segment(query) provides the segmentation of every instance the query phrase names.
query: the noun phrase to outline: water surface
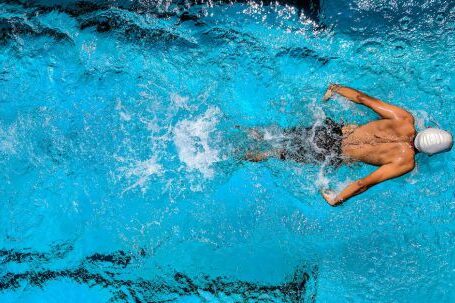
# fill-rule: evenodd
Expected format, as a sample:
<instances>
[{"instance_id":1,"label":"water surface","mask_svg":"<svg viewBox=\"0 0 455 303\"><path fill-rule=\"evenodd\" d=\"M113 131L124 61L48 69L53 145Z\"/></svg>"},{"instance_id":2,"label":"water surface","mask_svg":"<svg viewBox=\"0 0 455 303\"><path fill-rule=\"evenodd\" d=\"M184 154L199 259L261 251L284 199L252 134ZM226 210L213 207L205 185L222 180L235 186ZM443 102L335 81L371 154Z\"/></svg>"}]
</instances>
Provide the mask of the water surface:
<instances>
[{"instance_id":1,"label":"water surface","mask_svg":"<svg viewBox=\"0 0 455 303\"><path fill-rule=\"evenodd\" d=\"M320 188L341 189L344 185L373 171L374 166L354 165L338 169L273 160L261 163L246 163L239 160L245 144L237 127L308 125L326 117L360 124L376 117L370 110L340 99L322 103L321 97L330 82L344 83L410 110L416 116L418 129L437 124L454 132L455 6L449 1L351 1L323 1L319 18L309 18L291 6L247 4L157 5L152 3L77 5L71 2L22 4L0 3L0 255L1 261L0 302L255 302L449 302L454 300L455 160L454 152L432 156L417 155L417 168L408 175L377 186L339 208L330 208L319 195Z\"/></svg>"}]
</instances>

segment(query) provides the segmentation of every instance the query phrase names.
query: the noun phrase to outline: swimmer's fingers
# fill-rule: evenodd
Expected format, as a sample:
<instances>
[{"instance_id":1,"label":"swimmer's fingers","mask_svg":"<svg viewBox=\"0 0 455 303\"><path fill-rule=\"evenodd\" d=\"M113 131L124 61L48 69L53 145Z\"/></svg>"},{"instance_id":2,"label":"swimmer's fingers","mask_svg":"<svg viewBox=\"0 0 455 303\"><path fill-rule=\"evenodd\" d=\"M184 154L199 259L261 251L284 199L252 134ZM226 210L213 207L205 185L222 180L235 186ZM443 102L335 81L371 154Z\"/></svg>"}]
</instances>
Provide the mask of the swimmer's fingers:
<instances>
[{"instance_id":1,"label":"swimmer's fingers","mask_svg":"<svg viewBox=\"0 0 455 303\"><path fill-rule=\"evenodd\" d=\"M335 201L336 193L334 191L326 189L327 190L321 190L321 194L323 197L328 203L328 204L332 205L332 206L336 204Z\"/></svg>"},{"instance_id":2,"label":"swimmer's fingers","mask_svg":"<svg viewBox=\"0 0 455 303\"><path fill-rule=\"evenodd\" d=\"M333 93L330 89L330 88L328 89L327 90L324 95L324 97L322 97L322 101L328 101L331 97L332 99Z\"/></svg>"},{"instance_id":3,"label":"swimmer's fingers","mask_svg":"<svg viewBox=\"0 0 455 303\"><path fill-rule=\"evenodd\" d=\"M322 100L325 101L327 101L332 98L334 94L339 86L340 85L334 84L330 84L327 90L324 95Z\"/></svg>"},{"instance_id":4,"label":"swimmer's fingers","mask_svg":"<svg viewBox=\"0 0 455 303\"><path fill-rule=\"evenodd\" d=\"M330 196L326 193L322 192L321 193L322 197L330 204L331 200Z\"/></svg>"},{"instance_id":5,"label":"swimmer's fingers","mask_svg":"<svg viewBox=\"0 0 455 303\"><path fill-rule=\"evenodd\" d=\"M331 97L332 99L333 94L334 94L331 88L330 89L330 85L329 87L325 93L322 99L324 101L328 101Z\"/></svg>"}]
</instances>

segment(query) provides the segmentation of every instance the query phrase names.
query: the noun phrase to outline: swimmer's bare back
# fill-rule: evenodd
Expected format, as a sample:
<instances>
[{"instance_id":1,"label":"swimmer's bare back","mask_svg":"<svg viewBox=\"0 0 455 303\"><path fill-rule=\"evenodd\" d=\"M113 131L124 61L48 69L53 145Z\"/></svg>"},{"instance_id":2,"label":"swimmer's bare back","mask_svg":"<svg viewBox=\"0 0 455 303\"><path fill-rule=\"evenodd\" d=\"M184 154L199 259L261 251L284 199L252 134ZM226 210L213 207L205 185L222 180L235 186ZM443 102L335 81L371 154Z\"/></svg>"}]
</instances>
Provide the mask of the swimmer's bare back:
<instances>
[{"instance_id":1,"label":"swimmer's bare back","mask_svg":"<svg viewBox=\"0 0 455 303\"><path fill-rule=\"evenodd\" d=\"M325 94L323 100L327 102L335 93L351 101L368 107L377 113L381 118L358 127L350 127L343 130L342 149L343 156L352 161L357 161L379 166L379 168L369 175L350 184L338 194L326 190L321 194L330 205L335 206L381 182L401 176L411 171L415 166L414 158L415 154L413 142L416 132L414 125L414 118L410 113L403 109L367 95L357 90L339 85L331 84Z\"/></svg>"}]
</instances>

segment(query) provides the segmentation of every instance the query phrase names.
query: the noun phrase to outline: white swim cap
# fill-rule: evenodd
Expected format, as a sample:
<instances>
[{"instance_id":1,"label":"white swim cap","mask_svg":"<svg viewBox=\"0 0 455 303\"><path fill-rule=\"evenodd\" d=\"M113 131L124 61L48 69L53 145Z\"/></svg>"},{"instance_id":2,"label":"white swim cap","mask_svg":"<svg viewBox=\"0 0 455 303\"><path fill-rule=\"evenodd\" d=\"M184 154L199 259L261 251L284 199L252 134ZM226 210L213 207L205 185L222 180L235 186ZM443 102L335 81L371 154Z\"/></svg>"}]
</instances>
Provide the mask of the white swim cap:
<instances>
[{"instance_id":1,"label":"white swim cap","mask_svg":"<svg viewBox=\"0 0 455 303\"><path fill-rule=\"evenodd\" d=\"M453 141L452 136L449 132L440 129L434 128L428 128L418 133L414 140L414 144L417 150L430 155L449 150L452 146Z\"/></svg>"}]
</instances>

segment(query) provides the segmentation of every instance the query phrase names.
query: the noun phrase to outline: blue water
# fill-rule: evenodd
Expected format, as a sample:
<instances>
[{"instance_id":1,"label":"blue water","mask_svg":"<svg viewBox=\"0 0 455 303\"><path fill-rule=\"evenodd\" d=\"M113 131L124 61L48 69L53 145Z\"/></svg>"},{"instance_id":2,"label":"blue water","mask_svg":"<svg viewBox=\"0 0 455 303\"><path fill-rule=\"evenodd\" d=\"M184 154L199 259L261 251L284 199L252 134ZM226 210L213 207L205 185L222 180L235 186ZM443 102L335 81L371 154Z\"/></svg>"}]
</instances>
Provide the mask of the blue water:
<instances>
[{"instance_id":1,"label":"blue water","mask_svg":"<svg viewBox=\"0 0 455 303\"><path fill-rule=\"evenodd\" d=\"M238 128L276 125L281 126L308 125L327 116L359 124L377 117L371 111L338 98L325 104L319 100L330 82L349 85L410 110L416 117L418 130L438 122L441 127L455 132L455 6L453 1L412 0L408 1L336 0L323 2L319 18L309 19L290 6L246 4L204 4L188 7L171 3L142 2L77 6L72 1L30 2L26 5L0 2L0 302L453 302L455 298L455 181L455 152L431 156L417 155L417 168L410 174L379 185L337 208L330 208L318 193L321 188L341 189L344 185L373 171L373 166L354 164L337 169L275 160L259 163L241 162L240 155L245 148L245 140Z\"/></svg>"}]
</instances>

